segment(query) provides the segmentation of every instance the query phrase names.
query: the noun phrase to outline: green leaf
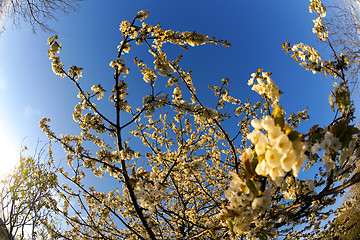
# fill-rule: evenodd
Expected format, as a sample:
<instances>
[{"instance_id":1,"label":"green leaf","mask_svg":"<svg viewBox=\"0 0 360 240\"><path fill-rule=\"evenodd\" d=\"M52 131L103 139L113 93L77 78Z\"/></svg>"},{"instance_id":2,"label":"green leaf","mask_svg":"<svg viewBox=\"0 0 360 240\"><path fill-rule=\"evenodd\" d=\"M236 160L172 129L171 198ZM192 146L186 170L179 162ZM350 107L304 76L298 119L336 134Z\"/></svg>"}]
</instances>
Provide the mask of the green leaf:
<instances>
[{"instance_id":1,"label":"green leaf","mask_svg":"<svg viewBox=\"0 0 360 240\"><path fill-rule=\"evenodd\" d=\"M349 104L349 103L345 98L341 98L339 102L340 105L343 106L348 106Z\"/></svg>"},{"instance_id":2,"label":"green leaf","mask_svg":"<svg viewBox=\"0 0 360 240\"><path fill-rule=\"evenodd\" d=\"M311 135L312 133L316 131L319 125L319 124L312 126L310 130L308 131L307 135Z\"/></svg>"},{"instance_id":3,"label":"green leaf","mask_svg":"<svg viewBox=\"0 0 360 240\"><path fill-rule=\"evenodd\" d=\"M314 125L309 131L307 134L308 135L310 140L315 140L313 141L319 140L323 138L323 129L318 127L320 125Z\"/></svg>"},{"instance_id":4,"label":"green leaf","mask_svg":"<svg viewBox=\"0 0 360 240\"><path fill-rule=\"evenodd\" d=\"M330 126L330 132L332 133L337 137L339 137L340 134L343 130L350 122L350 120L348 119L344 119L346 120L342 120L337 122L332 126Z\"/></svg>"},{"instance_id":5,"label":"green leaf","mask_svg":"<svg viewBox=\"0 0 360 240\"><path fill-rule=\"evenodd\" d=\"M342 149L343 147L347 147L350 142L352 139L353 134L355 134L360 133L360 130L357 128L353 126L347 126L340 132L339 137L339 141L340 141L342 145Z\"/></svg>"},{"instance_id":6,"label":"green leaf","mask_svg":"<svg viewBox=\"0 0 360 240\"><path fill-rule=\"evenodd\" d=\"M250 161L248 157L244 156L243 164L245 169L246 176L248 177L252 177L254 175L251 167ZM243 153L246 154L246 152Z\"/></svg>"},{"instance_id":7,"label":"green leaf","mask_svg":"<svg viewBox=\"0 0 360 240\"><path fill-rule=\"evenodd\" d=\"M302 136L303 135L298 132L294 130L292 130L287 134L289 135L287 135L290 140L291 141L293 142L301 138Z\"/></svg>"},{"instance_id":8,"label":"green leaf","mask_svg":"<svg viewBox=\"0 0 360 240\"><path fill-rule=\"evenodd\" d=\"M284 204L280 204L282 205L278 205L277 204L276 209L285 209L286 207L286 205Z\"/></svg>"},{"instance_id":9,"label":"green leaf","mask_svg":"<svg viewBox=\"0 0 360 240\"><path fill-rule=\"evenodd\" d=\"M252 171L253 171L254 175L256 175L255 169L258 164L258 158L255 156L254 156L250 163Z\"/></svg>"},{"instance_id":10,"label":"green leaf","mask_svg":"<svg viewBox=\"0 0 360 240\"><path fill-rule=\"evenodd\" d=\"M229 220L228 223L229 230L233 233L234 233L233 228L234 228L234 224L232 220Z\"/></svg>"},{"instance_id":11,"label":"green leaf","mask_svg":"<svg viewBox=\"0 0 360 240\"><path fill-rule=\"evenodd\" d=\"M252 177L256 175L255 169L258 163L258 159L255 155L251 161L249 159L247 156L245 156L243 162L245 170L245 172L247 177ZM243 153L246 154L246 152Z\"/></svg>"},{"instance_id":12,"label":"green leaf","mask_svg":"<svg viewBox=\"0 0 360 240\"><path fill-rule=\"evenodd\" d=\"M275 121L275 123L278 127L279 125L281 129L283 129L285 124L285 119L282 108L278 105L276 105L273 110L272 114Z\"/></svg>"},{"instance_id":13,"label":"green leaf","mask_svg":"<svg viewBox=\"0 0 360 240\"><path fill-rule=\"evenodd\" d=\"M257 236L259 240L267 240L268 238L267 234L262 232L258 233L257 234L256 236Z\"/></svg>"},{"instance_id":14,"label":"green leaf","mask_svg":"<svg viewBox=\"0 0 360 240\"><path fill-rule=\"evenodd\" d=\"M251 192L255 197L260 196L262 194L261 190L258 189L256 184L253 179L248 179L246 183L246 184Z\"/></svg>"}]
</instances>

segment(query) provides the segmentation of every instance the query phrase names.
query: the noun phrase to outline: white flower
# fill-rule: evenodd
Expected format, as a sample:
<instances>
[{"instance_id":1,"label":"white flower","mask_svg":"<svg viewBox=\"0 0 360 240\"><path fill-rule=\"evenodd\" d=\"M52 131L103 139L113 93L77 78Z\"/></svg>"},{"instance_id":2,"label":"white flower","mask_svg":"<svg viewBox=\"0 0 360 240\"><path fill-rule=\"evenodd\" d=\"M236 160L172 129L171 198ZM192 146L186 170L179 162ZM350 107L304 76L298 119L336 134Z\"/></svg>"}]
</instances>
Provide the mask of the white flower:
<instances>
[{"instance_id":1,"label":"white flower","mask_svg":"<svg viewBox=\"0 0 360 240\"><path fill-rule=\"evenodd\" d=\"M145 10L142 10L137 13L137 18L141 21L145 20L149 15L149 11Z\"/></svg>"},{"instance_id":2,"label":"white flower","mask_svg":"<svg viewBox=\"0 0 360 240\"><path fill-rule=\"evenodd\" d=\"M252 209L254 209L254 210L262 207L262 206L264 202L263 198L261 197L257 198L256 197L253 201L251 207L252 205Z\"/></svg>"},{"instance_id":3,"label":"white flower","mask_svg":"<svg viewBox=\"0 0 360 240\"><path fill-rule=\"evenodd\" d=\"M278 88L270 77L271 73L267 72L262 72L261 75L256 78L257 81L256 85L254 82L255 78L259 73L255 73L251 74L251 78L248 81L248 85L252 85L252 90L256 92L260 95L267 98L273 102L275 105L279 100L280 96L280 92Z\"/></svg>"},{"instance_id":4,"label":"white flower","mask_svg":"<svg viewBox=\"0 0 360 240\"><path fill-rule=\"evenodd\" d=\"M175 99L181 99L182 97L182 93L180 88L178 87L176 87L173 92L173 95Z\"/></svg>"},{"instance_id":5,"label":"white flower","mask_svg":"<svg viewBox=\"0 0 360 240\"><path fill-rule=\"evenodd\" d=\"M247 137L255 146L255 151L259 161L254 171L259 175L268 176L275 180L279 177L284 175L284 171L288 172L293 169L293 173L296 177L306 158L306 155L304 154L306 146L299 140L292 142L286 134L282 131L280 127L275 125L274 119L270 116L265 116L261 121L256 119L252 120L251 124L255 128L253 132L249 133ZM266 132L266 136L262 131L262 130Z\"/></svg>"},{"instance_id":6,"label":"white flower","mask_svg":"<svg viewBox=\"0 0 360 240\"><path fill-rule=\"evenodd\" d=\"M265 158L268 165L273 168L278 167L281 165L281 155L277 150L276 148L272 148L272 149L267 150L265 154Z\"/></svg>"},{"instance_id":7,"label":"white flower","mask_svg":"<svg viewBox=\"0 0 360 240\"><path fill-rule=\"evenodd\" d=\"M274 126L274 127L269 129L267 132L268 132L268 136L270 140L276 140L279 136L283 134L283 132L282 132L280 127L278 126Z\"/></svg>"},{"instance_id":8,"label":"white flower","mask_svg":"<svg viewBox=\"0 0 360 240\"><path fill-rule=\"evenodd\" d=\"M263 95L265 92L265 86L262 84L256 84L258 85L254 85L252 88L252 90L256 92L261 95Z\"/></svg>"},{"instance_id":9,"label":"white flower","mask_svg":"<svg viewBox=\"0 0 360 240\"><path fill-rule=\"evenodd\" d=\"M261 155L265 153L268 143L268 140L265 135L261 133L261 136L260 134L259 139L255 146L255 150L257 155Z\"/></svg>"},{"instance_id":10,"label":"white flower","mask_svg":"<svg viewBox=\"0 0 360 240\"><path fill-rule=\"evenodd\" d=\"M270 176L273 181L275 181L277 177L282 177L284 176L284 172L282 168L280 167L275 167L277 168L272 168L269 173Z\"/></svg>"},{"instance_id":11,"label":"white flower","mask_svg":"<svg viewBox=\"0 0 360 240\"><path fill-rule=\"evenodd\" d=\"M320 145L322 149L329 150L330 146L331 148L332 142L332 133L328 132L325 135L324 139L321 143Z\"/></svg>"},{"instance_id":12,"label":"white flower","mask_svg":"<svg viewBox=\"0 0 360 240\"><path fill-rule=\"evenodd\" d=\"M309 11L310 13L314 13L314 12L319 14L321 18L327 17L326 16L326 9L322 2L319 0L310 0Z\"/></svg>"},{"instance_id":13,"label":"white flower","mask_svg":"<svg viewBox=\"0 0 360 240\"><path fill-rule=\"evenodd\" d=\"M323 66L324 64L320 55L315 48L302 43L300 43L295 45L292 49L292 51L299 57L302 62L299 63L300 65L313 72L313 74L324 71L323 70Z\"/></svg>"},{"instance_id":14,"label":"white flower","mask_svg":"<svg viewBox=\"0 0 360 240\"><path fill-rule=\"evenodd\" d=\"M273 118L270 116L265 116L263 120L262 121L262 125L265 131L269 131L273 130L274 126L275 128L275 123Z\"/></svg>"},{"instance_id":15,"label":"white flower","mask_svg":"<svg viewBox=\"0 0 360 240\"><path fill-rule=\"evenodd\" d=\"M305 183L309 189L310 191L314 191L315 189L315 185L313 180L306 179L305 182Z\"/></svg>"},{"instance_id":16,"label":"white flower","mask_svg":"<svg viewBox=\"0 0 360 240\"><path fill-rule=\"evenodd\" d=\"M252 160L254 156L253 152L251 148L247 148L245 151L245 153L241 155L241 158L244 162L247 158L250 162Z\"/></svg>"},{"instance_id":17,"label":"white flower","mask_svg":"<svg viewBox=\"0 0 360 240\"><path fill-rule=\"evenodd\" d=\"M329 172L333 169L335 168L335 162L330 159L327 159L324 165L325 168L327 172Z\"/></svg>"},{"instance_id":18,"label":"white flower","mask_svg":"<svg viewBox=\"0 0 360 240\"><path fill-rule=\"evenodd\" d=\"M312 154L316 154L321 148L320 144L319 143L315 143L311 148L311 152Z\"/></svg>"},{"instance_id":19,"label":"white flower","mask_svg":"<svg viewBox=\"0 0 360 240\"><path fill-rule=\"evenodd\" d=\"M261 121L257 119L253 119L251 122L251 124L255 129L260 130L262 127L262 121Z\"/></svg>"},{"instance_id":20,"label":"white flower","mask_svg":"<svg viewBox=\"0 0 360 240\"><path fill-rule=\"evenodd\" d=\"M284 170L285 171L287 172L291 170L293 165L296 163L296 156L293 150L290 151L285 155L284 156L281 160L281 165Z\"/></svg>"},{"instance_id":21,"label":"white flower","mask_svg":"<svg viewBox=\"0 0 360 240\"><path fill-rule=\"evenodd\" d=\"M293 175L296 177L298 177L298 173L299 173L301 166L302 168L303 162L301 161L297 161L292 167Z\"/></svg>"},{"instance_id":22,"label":"white flower","mask_svg":"<svg viewBox=\"0 0 360 240\"><path fill-rule=\"evenodd\" d=\"M291 148L292 150L292 142L291 142L286 134L281 134L276 140L276 145L277 149L280 153L285 154L290 151Z\"/></svg>"},{"instance_id":23,"label":"white flower","mask_svg":"<svg viewBox=\"0 0 360 240\"><path fill-rule=\"evenodd\" d=\"M254 131L248 134L247 137L252 143L257 144L257 142L258 142L261 135L263 135L263 133L259 130L254 130Z\"/></svg>"},{"instance_id":24,"label":"white flower","mask_svg":"<svg viewBox=\"0 0 360 240\"><path fill-rule=\"evenodd\" d=\"M269 167L270 168L264 159L263 161L262 161L258 164L257 165L255 169L255 172L259 175L265 176L268 175L269 171Z\"/></svg>"},{"instance_id":25,"label":"white flower","mask_svg":"<svg viewBox=\"0 0 360 240\"><path fill-rule=\"evenodd\" d=\"M323 149L325 149L325 153L327 153L327 155L330 151L330 149L336 151L340 150L341 146L341 144L338 138L334 136L332 132L327 131L325 134L324 139L320 144L320 147Z\"/></svg>"}]
</instances>

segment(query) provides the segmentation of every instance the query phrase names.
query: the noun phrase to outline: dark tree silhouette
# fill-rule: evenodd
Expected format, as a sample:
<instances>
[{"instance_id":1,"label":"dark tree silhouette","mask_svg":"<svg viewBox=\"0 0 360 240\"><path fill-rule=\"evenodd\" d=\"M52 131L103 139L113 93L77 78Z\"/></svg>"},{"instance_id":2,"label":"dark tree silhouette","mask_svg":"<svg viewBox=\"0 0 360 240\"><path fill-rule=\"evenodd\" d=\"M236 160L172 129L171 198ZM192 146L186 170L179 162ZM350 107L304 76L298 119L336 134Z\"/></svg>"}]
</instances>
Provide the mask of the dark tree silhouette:
<instances>
[{"instance_id":1,"label":"dark tree silhouette","mask_svg":"<svg viewBox=\"0 0 360 240\"><path fill-rule=\"evenodd\" d=\"M0 19L6 17L10 17L13 21L15 25L19 25L22 21L26 22L30 24L34 32L39 29L47 31L52 31L47 21L56 19L56 13L60 12L63 13L68 13L72 11L76 11L78 9L80 0L2 0L0 3Z\"/></svg>"}]
</instances>

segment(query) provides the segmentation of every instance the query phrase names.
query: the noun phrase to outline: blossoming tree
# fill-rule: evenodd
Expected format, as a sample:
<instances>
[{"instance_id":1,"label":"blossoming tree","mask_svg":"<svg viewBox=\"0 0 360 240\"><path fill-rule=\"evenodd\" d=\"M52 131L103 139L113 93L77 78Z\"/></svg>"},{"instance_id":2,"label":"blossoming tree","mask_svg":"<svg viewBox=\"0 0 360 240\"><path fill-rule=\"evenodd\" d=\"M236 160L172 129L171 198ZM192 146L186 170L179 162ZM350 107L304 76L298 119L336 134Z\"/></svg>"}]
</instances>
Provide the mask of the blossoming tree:
<instances>
[{"instance_id":1,"label":"blossoming tree","mask_svg":"<svg viewBox=\"0 0 360 240\"><path fill-rule=\"evenodd\" d=\"M78 91L79 102L75 107L73 117L81 129L80 135L58 135L51 130L47 118L41 119L40 126L52 141L61 143L66 153L68 167L61 167L57 170L70 183L57 186L60 202L52 207L68 226L63 228L52 228L53 233L66 239L262 239L282 237L309 237L311 231L321 231L320 223L331 215L329 208L346 188L360 181L360 173L352 175L358 157L359 129L353 125L355 111L347 81L347 57L333 50L334 57L325 61L314 47L302 43L293 45L287 42L282 46L300 65L316 74L323 74L334 80L334 90L330 93L329 102L334 114L333 121L326 126L315 125L306 132L297 131L298 125L309 117L306 110L287 115L281 104L281 92L271 77L271 73L259 69L251 75L248 85L259 94L259 101L255 103L232 97L228 89L229 79L222 79L219 86L210 86L217 100L213 108L207 106L208 102L199 97L190 70L181 69L180 63L182 56L172 59L165 53L164 45L170 43L185 49L208 43L230 47L226 41L195 32L180 32L162 29L160 25L152 26L144 23L149 11L140 11L131 22L123 21L120 26L123 38L116 57L109 65L114 68L114 84L109 90L97 83L88 92L81 86L82 68L73 65L67 72L58 54L61 47L57 35L48 39L49 53L54 73L73 82ZM133 60L149 87L149 94L142 97L142 106L129 106L126 78L130 70L126 55L137 45L145 45L154 59L152 67L136 56ZM322 23L327 14L324 5L318 0L311 0L309 10L316 15L313 31L323 43L332 46L328 36L330 29ZM86 175L93 175L101 179L104 175L110 176L114 183L112 190L107 191L87 185ZM302 180L303 171L310 168L318 170L313 179ZM228 132L229 119L236 119L237 124ZM113 115L108 115L102 106L109 106L114 109Z\"/></svg>"},{"instance_id":2,"label":"blossoming tree","mask_svg":"<svg viewBox=\"0 0 360 240\"><path fill-rule=\"evenodd\" d=\"M53 205L55 200L52 195L52 190L57 184L57 177L55 173L49 169L49 166L43 162L43 150L31 156L24 157L26 148L22 152L19 163L14 172L8 175L0 181L1 188L0 193L0 239L17 239L21 240L26 239L47 239L49 236L47 229L42 223L47 223L54 222L53 217L49 215L53 212L50 206Z\"/></svg>"},{"instance_id":3,"label":"blossoming tree","mask_svg":"<svg viewBox=\"0 0 360 240\"><path fill-rule=\"evenodd\" d=\"M336 217L332 219L323 231L318 233L318 238L323 239L334 238L350 240L358 239L360 235L360 227L359 220L360 216L359 211L360 211L358 201L359 203L359 190L360 184L355 184L350 187L348 192L345 195L344 200L341 206L335 210L335 215ZM359 172L359 162L357 162L357 168L354 172Z\"/></svg>"}]
</instances>

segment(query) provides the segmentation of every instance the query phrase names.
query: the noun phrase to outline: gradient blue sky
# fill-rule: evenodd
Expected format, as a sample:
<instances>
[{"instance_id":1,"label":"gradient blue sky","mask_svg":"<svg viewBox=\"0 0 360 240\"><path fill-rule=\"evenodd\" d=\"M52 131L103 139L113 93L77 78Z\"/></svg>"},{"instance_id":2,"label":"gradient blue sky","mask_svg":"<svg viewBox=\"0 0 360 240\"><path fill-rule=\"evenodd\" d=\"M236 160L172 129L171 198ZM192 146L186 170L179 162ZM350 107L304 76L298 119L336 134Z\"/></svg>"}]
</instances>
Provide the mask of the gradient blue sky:
<instances>
[{"instance_id":1,"label":"gradient blue sky","mask_svg":"<svg viewBox=\"0 0 360 240\"><path fill-rule=\"evenodd\" d=\"M260 68L273 73L273 79L284 93L280 102L288 113L302 110L309 106L310 122L303 124L304 129L316 123L325 125L330 122L333 116L328 103L328 96L332 87L332 80L305 70L282 50L281 45L285 42L297 43L301 42L318 47L318 51L326 53L327 49L318 41L312 30L314 15L308 13L309 1L269 0L245 1L215 1L203 0L193 1L146 0L124 1L92 1L88 0L80 4L79 11L66 15L58 15L58 21L51 22L51 26L59 37L63 48L59 56L67 68L76 65L83 68L83 78L80 83L90 87L94 84L107 82L111 83L113 70L108 65L116 57L118 45L122 39L118 29L122 20L132 20L139 10L146 9L151 13L146 22L155 26L159 21L163 28L184 31L197 31L228 40L232 44L231 48L203 46L184 52L179 49L179 53L184 55L182 67L193 71L193 80L199 91L200 97L206 97L209 92L206 85L218 83L221 78L229 77L231 90L230 94L243 100L249 97L255 99L255 95L246 84L251 74ZM43 117L51 118L51 126L56 133L79 133L72 119L73 106L77 103L76 92L71 82L54 75L51 69L51 62L48 58L46 40L52 34L40 32L33 34L30 27L23 23L20 28L14 27L9 19L5 19L3 23L8 29L0 36L0 144L2 172L8 166L17 161L22 141L33 148L39 140L46 144L47 138L38 128L38 122ZM129 89L130 97L138 97L139 89Z\"/></svg>"}]
</instances>

